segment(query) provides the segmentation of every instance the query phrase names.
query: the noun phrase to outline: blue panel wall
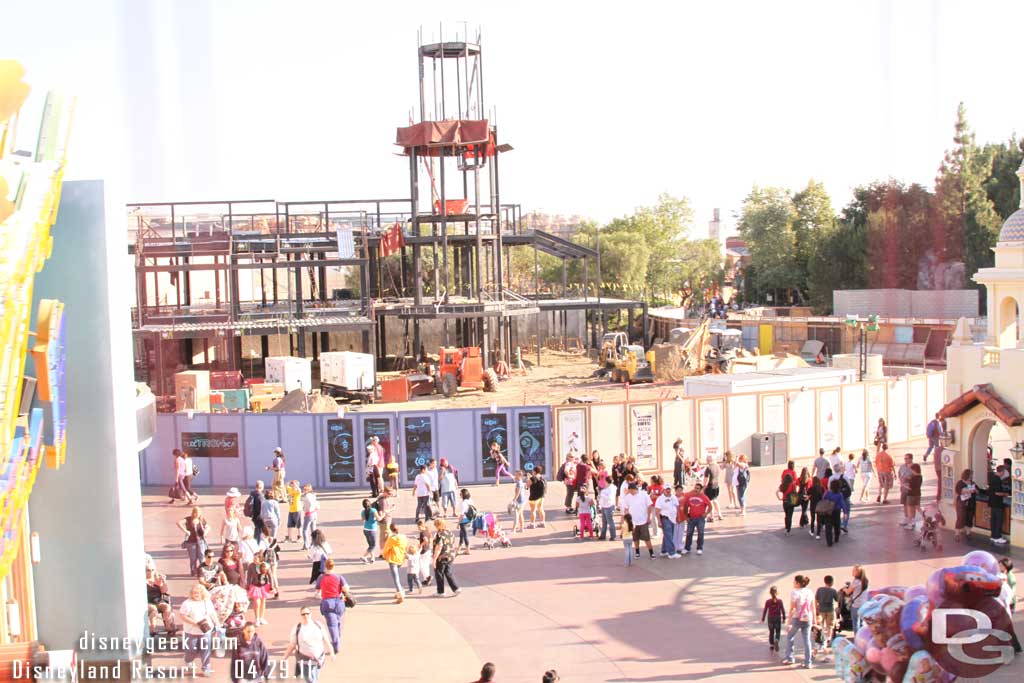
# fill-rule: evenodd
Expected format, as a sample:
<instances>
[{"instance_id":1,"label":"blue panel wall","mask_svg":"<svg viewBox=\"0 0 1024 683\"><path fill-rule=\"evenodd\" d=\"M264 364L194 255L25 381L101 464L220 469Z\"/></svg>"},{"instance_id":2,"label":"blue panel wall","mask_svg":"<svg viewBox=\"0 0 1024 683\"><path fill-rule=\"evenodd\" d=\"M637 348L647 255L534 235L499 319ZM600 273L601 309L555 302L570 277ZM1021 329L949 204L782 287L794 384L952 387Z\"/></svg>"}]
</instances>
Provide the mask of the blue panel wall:
<instances>
[{"instance_id":1,"label":"blue panel wall","mask_svg":"<svg viewBox=\"0 0 1024 683\"><path fill-rule=\"evenodd\" d=\"M152 443L141 456L144 484L166 486L173 483L171 450L181 444L181 432L192 431L233 432L239 434L240 458L196 458L201 470L196 486L213 488L219 494L233 485L248 491L258 478L269 484L273 476L265 468L271 463L273 448L281 445L287 457L287 477L322 488L365 488L365 447L369 437L366 422L384 420L389 428L392 451L400 467L402 488L408 487L406 448L406 418L427 419L430 435L424 457L446 458L459 470L461 482L474 483L493 480L483 474L483 438L481 432L481 418L490 414L487 409L451 409L447 410L406 412L349 412L344 416L354 422L356 484L330 483L328 472L327 422L337 416L329 414L301 415L272 413L215 415L195 414L191 420L184 413L158 416L157 431ZM500 413L506 416L509 460L514 468L521 467L517 414L523 412L544 414L543 455L546 471L550 471L551 451L551 409L544 405L500 409Z\"/></svg>"},{"instance_id":2,"label":"blue panel wall","mask_svg":"<svg viewBox=\"0 0 1024 683\"><path fill-rule=\"evenodd\" d=\"M323 459L318 451L316 438L321 416L315 415L280 415L279 420L279 445L283 449L287 459L287 479L297 479L302 482L319 482L317 475L317 461ZM265 457L264 468L271 463L273 446L255 455L255 461L258 465L260 456ZM272 472L265 472L268 480L272 480ZM252 454L250 454L250 463L254 462Z\"/></svg>"}]
</instances>

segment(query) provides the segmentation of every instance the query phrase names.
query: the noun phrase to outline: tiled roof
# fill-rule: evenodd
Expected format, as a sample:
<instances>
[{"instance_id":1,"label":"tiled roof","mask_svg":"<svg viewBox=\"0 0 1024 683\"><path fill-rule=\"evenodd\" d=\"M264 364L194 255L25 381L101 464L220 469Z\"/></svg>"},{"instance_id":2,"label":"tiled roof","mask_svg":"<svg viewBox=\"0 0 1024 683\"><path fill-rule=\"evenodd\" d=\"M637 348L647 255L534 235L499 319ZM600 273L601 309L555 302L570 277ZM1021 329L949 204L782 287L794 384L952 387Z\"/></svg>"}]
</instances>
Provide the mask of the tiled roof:
<instances>
[{"instance_id":1,"label":"tiled roof","mask_svg":"<svg viewBox=\"0 0 1024 683\"><path fill-rule=\"evenodd\" d=\"M939 412L942 417L947 418L960 415L980 403L994 413L998 419L1008 426L1016 426L1024 424L1024 416L1008 403L996 392L991 384L976 385L970 390L945 405Z\"/></svg>"},{"instance_id":2,"label":"tiled roof","mask_svg":"<svg viewBox=\"0 0 1024 683\"><path fill-rule=\"evenodd\" d=\"M1001 230L998 238L998 242L1024 242L1024 207L1013 213L1004 223Z\"/></svg>"}]
</instances>

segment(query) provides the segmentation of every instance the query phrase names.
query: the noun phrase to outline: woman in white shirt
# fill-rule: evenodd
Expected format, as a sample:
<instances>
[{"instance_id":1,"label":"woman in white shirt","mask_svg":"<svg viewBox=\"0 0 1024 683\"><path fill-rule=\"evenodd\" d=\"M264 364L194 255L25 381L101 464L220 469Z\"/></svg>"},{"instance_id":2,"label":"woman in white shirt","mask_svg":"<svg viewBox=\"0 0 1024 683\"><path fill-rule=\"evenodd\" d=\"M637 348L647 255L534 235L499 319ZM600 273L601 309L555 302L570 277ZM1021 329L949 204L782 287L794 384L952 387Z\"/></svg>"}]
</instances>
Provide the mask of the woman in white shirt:
<instances>
[{"instance_id":1,"label":"woman in white shirt","mask_svg":"<svg viewBox=\"0 0 1024 683\"><path fill-rule=\"evenodd\" d=\"M202 585L197 583L192 587L189 598L183 601L179 609L179 615L183 623L184 634L187 640L187 646L185 650L185 664L190 664L197 656L201 661L203 675L210 676L213 672L210 662L212 651L212 638L220 624L216 611L207 591Z\"/></svg>"},{"instance_id":2,"label":"woman in white shirt","mask_svg":"<svg viewBox=\"0 0 1024 683\"><path fill-rule=\"evenodd\" d=\"M318 529L312 532L311 544L307 554L312 564L310 584L314 584L321 573L322 573L325 561L331 557L333 553L332 549L325 536L321 530Z\"/></svg>"},{"instance_id":3,"label":"woman in white shirt","mask_svg":"<svg viewBox=\"0 0 1024 683\"><path fill-rule=\"evenodd\" d=\"M461 552L464 546L464 554L469 554L470 548L468 537L468 530L476 516L479 513L468 489L463 488L460 493L461 501L459 511L459 544L456 552Z\"/></svg>"},{"instance_id":4,"label":"woman in white shirt","mask_svg":"<svg viewBox=\"0 0 1024 683\"><path fill-rule=\"evenodd\" d=\"M220 531L222 545L229 542L239 544L241 540L241 519L239 518L237 509L233 506L227 509L226 516L222 523Z\"/></svg>"},{"instance_id":5,"label":"woman in white shirt","mask_svg":"<svg viewBox=\"0 0 1024 683\"><path fill-rule=\"evenodd\" d=\"M787 664L792 664L794 660L795 638L799 636L803 645L805 653L803 668L810 668L812 656L811 637L811 624L815 622L814 603L814 596L808 587L811 579L802 575L798 575L794 578L793 589L790 599L790 607L788 616L789 624L785 654L782 663Z\"/></svg>"},{"instance_id":6,"label":"woman in white shirt","mask_svg":"<svg viewBox=\"0 0 1024 683\"><path fill-rule=\"evenodd\" d=\"M303 515L301 531L303 542L303 549L308 550L312 542L312 533L317 529L318 517L318 513L320 505L311 485L307 484L303 487L303 493L301 499L301 503Z\"/></svg>"},{"instance_id":7,"label":"woman in white shirt","mask_svg":"<svg viewBox=\"0 0 1024 683\"><path fill-rule=\"evenodd\" d=\"M858 469L861 477L862 485L862 491L859 499L862 503L868 493L868 488L873 477L874 470L867 449L864 449L858 462Z\"/></svg>"}]
</instances>

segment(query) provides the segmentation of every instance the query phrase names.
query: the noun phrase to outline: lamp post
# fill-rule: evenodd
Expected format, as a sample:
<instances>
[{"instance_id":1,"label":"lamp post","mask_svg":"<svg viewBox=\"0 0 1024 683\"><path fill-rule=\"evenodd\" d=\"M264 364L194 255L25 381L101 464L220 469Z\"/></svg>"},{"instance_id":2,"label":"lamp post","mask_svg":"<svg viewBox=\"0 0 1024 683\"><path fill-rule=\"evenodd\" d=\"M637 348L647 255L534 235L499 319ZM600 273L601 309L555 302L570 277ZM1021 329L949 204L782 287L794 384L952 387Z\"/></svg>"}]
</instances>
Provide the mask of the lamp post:
<instances>
[{"instance_id":1,"label":"lamp post","mask_svg":"<svg viewBox=\"0 0 1024 683\"><path fill-rule=\"evenodd\" d=\"M855 315L848 315L845 321L846 326L858 329L860 337L859 362L859 381L863 382L867 373L867 332L879 332L878 317L876 314L870 314L866 319L862 319Z\"/></svg>"}]
</instances>

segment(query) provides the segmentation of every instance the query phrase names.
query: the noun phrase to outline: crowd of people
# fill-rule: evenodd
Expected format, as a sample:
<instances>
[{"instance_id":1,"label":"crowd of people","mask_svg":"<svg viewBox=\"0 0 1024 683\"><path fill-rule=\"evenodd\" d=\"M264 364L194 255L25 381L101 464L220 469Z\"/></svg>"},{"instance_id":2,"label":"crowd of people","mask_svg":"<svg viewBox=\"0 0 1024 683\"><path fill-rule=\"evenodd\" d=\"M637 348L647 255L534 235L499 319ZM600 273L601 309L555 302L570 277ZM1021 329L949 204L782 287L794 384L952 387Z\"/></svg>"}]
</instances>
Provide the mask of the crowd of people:
<instances>
[{"instance_id":1,"label":"crowd of people","mask_svg":"<svg viewBox=\"0 0 1024 683\"><path fill-rule=\"evenodd\" d=\"M175 485L169 493L170 502L183 501L189 513L177 522L193 584L175 611L165 577L149 559L146 572L150 630L156 632L158 620L169 634L179 633L188 642L184 655L208 676L218 637L232 643L231 680L266 680L273 665L258 630L267 623L267 603L279 597L278 567L288 543L304 553L310 567L309 582L318 595L320 619L313 617L312 606L301 606L283 658L294 658L294 675L312 683L340 650L345 611L356 604L350 585L336 569L334 553L319 522L320 503L311 485L286 479L286 457L278 447L267 470L274 474L269 488L259 480L246 497L234 486L226 492L219 527L209 524L190 485L196 472L186 452L174 451ZM572 448L554 478L564 485L564 513L575 521L573 537L579 541L620 541L627 568L641 557L677 559L694 552L703 556L707 527L729 514L745 517L751 472L745 456L725 452L722 458L690 458L676 440L671 485L659 474L642 475L634 458L619 453L608 464L596 450L583 454ZM404 531L396 514L399 491L397 467L375 437L368 442L366 468L370 496L362 500L358 514L366 551L357 559L368 565L382 559L398 605L434 582L434 596L459 596L455 558L470 553L476 536L488 547L505 534L495 514L478 508L469 489L460 485L457 469L443 458L420 465L410 488L416 512ZM796 526L831 547L849 532L853 503L888 505L894 488L898 486L904 528L910 529L928 519L930 505L921 506L922 470L909 452L898 469L889 453L884 420L876 428L875 455L820 451L812 464L799 470L791 460L782 472L776 494L782 504L786 536ZM849 583L837 590L830 575L812 595L807 576L797 575L788 605L773 585L760 617L768 626L770 648L791 664L796 644L803 643L805 667L831 640L830 634L852 620L868 587L867 571L858 564ZM504 474L512 479L507 512L512 535L547 526L545 500L550 488L542 468L512 471L501 449L492 445L486 457L493 461L496 487ZM956 541L970 534L978 489L967 469L955 486ZM1009 493L1008 466L1002 463L989 476L993 542L1002 543L997 503ZM493 681L494 665L482 670L480 681ZM558 680L552 670L543 680Z\"/></svg>"}]
</instances>

